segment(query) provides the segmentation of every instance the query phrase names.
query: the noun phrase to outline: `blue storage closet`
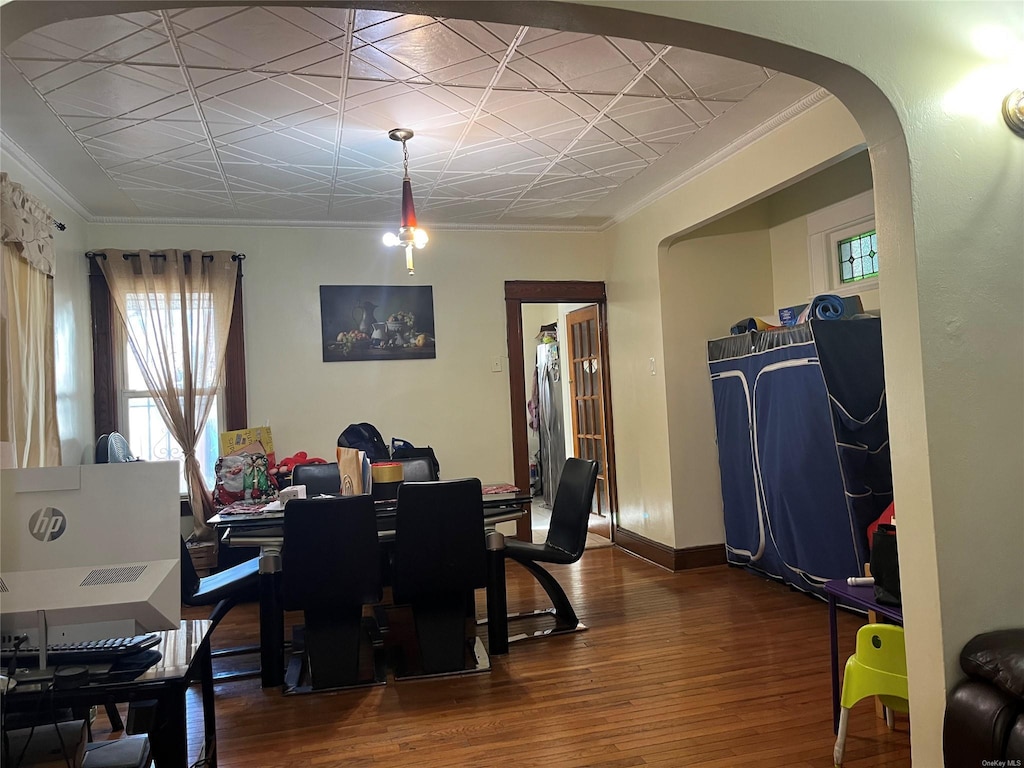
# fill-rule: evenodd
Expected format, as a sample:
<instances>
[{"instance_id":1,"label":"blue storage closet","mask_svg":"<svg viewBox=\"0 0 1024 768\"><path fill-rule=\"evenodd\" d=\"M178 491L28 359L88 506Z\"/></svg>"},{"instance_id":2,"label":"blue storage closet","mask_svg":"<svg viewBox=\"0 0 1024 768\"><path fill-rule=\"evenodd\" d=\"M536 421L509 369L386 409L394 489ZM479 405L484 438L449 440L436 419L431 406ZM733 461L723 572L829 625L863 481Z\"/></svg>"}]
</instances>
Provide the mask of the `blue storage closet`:
<instances>
[{"instance_id":1,"label":"blue storage closet","mask_svg":"<svg viewBox=\"0 0 1024 768\"><path fill-rule=\"evenodd\" d=\"M737 335L708 342L708 360L714 399L728 562L753 569L803 590L823 594L822 585L829 579L860 575L869 555L865 530L892 500L892 491L880 325L878 318L843 321L812 321L792 327Z\"/></svg>"}]
</instances>

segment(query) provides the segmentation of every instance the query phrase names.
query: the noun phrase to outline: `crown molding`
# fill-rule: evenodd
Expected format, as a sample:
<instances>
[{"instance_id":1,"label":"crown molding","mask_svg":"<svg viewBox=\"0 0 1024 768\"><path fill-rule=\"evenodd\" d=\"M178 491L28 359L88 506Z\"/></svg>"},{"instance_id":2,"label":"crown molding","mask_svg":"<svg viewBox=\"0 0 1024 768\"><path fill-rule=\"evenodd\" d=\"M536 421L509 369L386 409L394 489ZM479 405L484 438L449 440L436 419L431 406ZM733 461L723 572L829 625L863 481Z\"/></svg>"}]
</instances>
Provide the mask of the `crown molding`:
<instances>
[{"instance_id":1,"label":"crown molding","mask_svg":"<svg viewBox=\"0 0 1024 768\"><path fill-rule=\"evenodd\" d=\"M212 218L108 216L94 216L89 219L91 224L136 225L224 226L351 229L376 230L394 229L396 222L356 222L317 220ZM468 231L553 232L597 233L607 228L607 223L592 225L508 224L432 223L427 227L431 231Z\"/></svg>"},{"instance_id":2,"label":"crown molding","mask_svg":"<svg viewBox=\"0 0 1024 768\"><path fill-rule=\"evenodd\" d=\"M95 219L82 203L40 165L15 141L5 132L0 129L0 144L5 152L39 182L53 196L87 222L91 222Z\"/></svg>"},{"instance_id":3,"label":"crown molding","mask_svg":"<svg viewBox=\"0 0 1024 768\"><path fill-rule=\"evenodd\" d=\"M626 220L641 210L712 170L733 155L754 144L803 113L835 97L824 88L819 88L753 128L693 166L681 175L649 194L611 218L600 230L604 231Z\"/></svg>"}]
</instances>

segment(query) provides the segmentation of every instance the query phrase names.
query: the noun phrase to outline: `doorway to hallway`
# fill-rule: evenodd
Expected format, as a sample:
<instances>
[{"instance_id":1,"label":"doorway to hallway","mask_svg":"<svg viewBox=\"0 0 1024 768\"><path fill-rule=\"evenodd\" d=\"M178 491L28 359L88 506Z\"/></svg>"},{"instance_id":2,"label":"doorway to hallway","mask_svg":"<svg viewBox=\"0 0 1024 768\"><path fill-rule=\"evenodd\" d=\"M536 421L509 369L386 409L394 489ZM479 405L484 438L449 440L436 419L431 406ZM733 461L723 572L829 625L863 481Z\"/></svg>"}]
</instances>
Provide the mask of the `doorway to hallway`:
<instances>
[{"instance_id":1,"label":"doorway to hallway","mask_svg":"<svg viewBox=\"0 0 1024 768\"><path fill-rule=\"evenodd\" d=\"M526 541L544 539L560 471L567 455L597 460L600 477L590 520L588 546L608 546L613 539L616 517L615 472L608 361L606 308L604 285L599 282L556 282L510 281L505 284L513 453L515 485L534 488L535 498L530 513L517 523L517 537Z\"/></svg>"}]
</instances>

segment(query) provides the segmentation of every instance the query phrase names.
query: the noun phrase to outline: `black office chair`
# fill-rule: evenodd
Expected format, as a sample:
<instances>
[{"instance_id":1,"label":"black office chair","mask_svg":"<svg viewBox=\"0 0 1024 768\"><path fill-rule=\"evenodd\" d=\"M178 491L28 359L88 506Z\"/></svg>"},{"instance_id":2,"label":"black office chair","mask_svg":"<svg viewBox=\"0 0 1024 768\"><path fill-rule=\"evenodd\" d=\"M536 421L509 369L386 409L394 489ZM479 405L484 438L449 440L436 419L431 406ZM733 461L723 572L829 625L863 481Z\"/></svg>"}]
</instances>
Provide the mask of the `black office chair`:
<instances>
[{"instance_id":1,"label":"black office chair","mask_svg":"<svg viewBox=\"0 0 1024 768\"><path fill-rule=\"evenodd\" d=\"M362 619L363 605L378 603L382 598L378 537L374 504L371 495L343 497L290 500L285 507L282 557L283 601L285 610L303 610L305 622L301 640L302 652L292 658L286 676L285 692L294 693L386 682L386 673L382 653L374 653L373 674L360 676L362 651L369 647L382 645L376 637L372 619ZM360 643L368 635L370 646ZM293 647L300 646L298 633Z\"/></svg>"},{"instance_id":2,"label":"black office chair","mask_svg":"<svg viewBox=\"0 0 1024 768\"><path fill-rule=\"evenodd\" d=\"M545 543L539 544L512 539L505 539L505 556L519 563L535 577L548 595L554 607L509 616L510 620L547 614L555 617L555 628L509 637L511 641L584 630L586 626L581 623L559 583L538 563L572 564L581 558L584 550L588 529L588 522L597 480L598 467L595 461L577 458L568 458L563 468L552 509L549 531Z\"/></svg>"},{"instance_id":3,"label":"black office chair","mask_svg":"<svg viewBox=\"0 0 1024 768\"><path fill-rule=\"evenodd\" d=\"M305 485L307 497L313 497L317 495L336 495L341 493L341 478L337 462L320 463L296 465L293 469L291 479L291 485Z\"/></svg>"},{"instance_id":4,"label":"black office chair","mask_svg":"<svg viewBox=\"0 0 1024 768\"><path fill-rule=\"evenodd\" d=\"M484 671L490 668L489 659L476 633L474 590L486 586L486 564L481 482L477 479L459 480L402 484L398 496L392 589L395 605L408 604L413 614L422 675L454 674ZM408 666L396 672L396 677L419 676Z\"/></svg>"},{"instance_id":5,"label":"black office chair","mask_svg":"<svg viewBox=\"0 0 1024 768\"><path fill-rule=\"evenodd\" d=\"M184 539L181 539L181 595L182 603L189 606L214 606L208 618L212 623L210 630L211 634L228 611L240 602L257 598L259 558L254 557L217 573L201 578L196 571ZM259 652L259 645L215 650L210 653L214 658ZM245 678L259 674L259 670L217 674L214 679L221 681Z\"/></svg>"},{"instance_id":6,"label":"black office chair","mask_svg":"<svg viewBox=\"0 0 1024 768\"><path fill-rule=\"evenodd\" d=\"M403 465L403 482L414 482L437 481L439 478L432 460L426 456L401 459L392 460Z\"/></svg>"}]
</instances>

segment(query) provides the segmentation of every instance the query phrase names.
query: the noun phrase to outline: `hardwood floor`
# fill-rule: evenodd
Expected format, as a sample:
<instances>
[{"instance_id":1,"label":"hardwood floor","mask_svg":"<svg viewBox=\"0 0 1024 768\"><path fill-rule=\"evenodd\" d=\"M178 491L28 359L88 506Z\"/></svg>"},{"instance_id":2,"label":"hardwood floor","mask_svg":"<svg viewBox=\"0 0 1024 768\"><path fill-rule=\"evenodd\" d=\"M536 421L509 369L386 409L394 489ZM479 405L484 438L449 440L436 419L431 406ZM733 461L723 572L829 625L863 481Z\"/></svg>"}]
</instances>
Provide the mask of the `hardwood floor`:
<instances>
[{"instance_id":1,"label":"hardwood floor","mask_svg":"<svg viewBox=\"0 0 1024 768\"><path fill-rule=\"evenodd\" d=\"M261 690L257 679L217 685L218 761L221 768L371 766L434 768L457 766L537 766L617 768L621 766L798 768L831 766L834 738L831 721L827 604L739 570L723 566L672 574L614 548L591 550L574 566L552 567L589 631L513 645L509 656L493 658L491 673L456 678L394 683L378 688L285 697L277 690ZM866 700L852 710L845 765L849 768L909 767L908 720L899 718L893 733L875 716L873 704ZM214 636L217 646L243 642L256 632L256 605L244 605L232 610ZM520 567L508 565L509 610L542 606L544 594ZM851 654L860 616L840 615L841 660ZM190 733L202 732L197 695L191 695Z\"/></svg>"}]
</instances>

